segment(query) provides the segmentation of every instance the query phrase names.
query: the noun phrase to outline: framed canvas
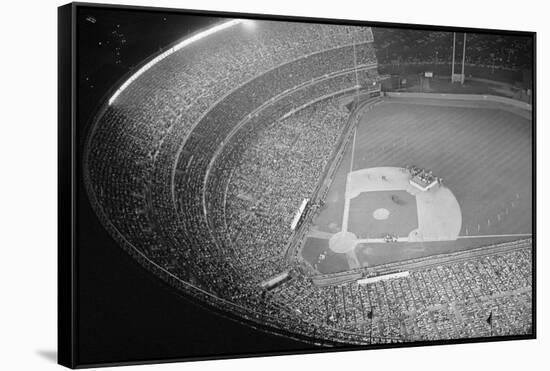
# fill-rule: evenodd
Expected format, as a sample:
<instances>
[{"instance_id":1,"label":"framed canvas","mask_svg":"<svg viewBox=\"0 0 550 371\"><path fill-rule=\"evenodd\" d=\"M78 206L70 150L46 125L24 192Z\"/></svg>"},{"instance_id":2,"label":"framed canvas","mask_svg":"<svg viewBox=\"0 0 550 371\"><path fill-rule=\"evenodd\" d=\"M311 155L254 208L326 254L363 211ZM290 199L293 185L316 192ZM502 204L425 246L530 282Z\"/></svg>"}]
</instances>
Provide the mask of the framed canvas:
<instances>
[{"instance_id":1,"label":"framed canvas","mask_svg":"<svg viewBox=\"0 0 550 371\"><path fill-rule=\"evenodd\" d=\"M531 32L309 18L157 8L72 3L58 8L59 36L59 232L59 363L70 368L115 365L510 340L535 338L535 33Z\"/></svg>"}]
</instances>

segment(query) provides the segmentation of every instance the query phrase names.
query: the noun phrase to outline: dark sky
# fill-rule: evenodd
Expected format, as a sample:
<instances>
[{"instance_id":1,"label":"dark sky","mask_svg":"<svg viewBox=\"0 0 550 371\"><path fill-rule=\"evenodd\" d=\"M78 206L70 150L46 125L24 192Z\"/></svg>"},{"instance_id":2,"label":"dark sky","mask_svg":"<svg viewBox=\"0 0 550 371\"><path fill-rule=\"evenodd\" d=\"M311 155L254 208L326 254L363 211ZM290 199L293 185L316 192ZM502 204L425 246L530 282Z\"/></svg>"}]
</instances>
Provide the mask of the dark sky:
<instances>
[{"instance_id":1,"label":"dark sky","mask_svg":"<svg viewBox=\"0 0 550 371\"><path fill-rule=\"evenodd\" d=\"M114 84L125 74L146 58L191 33L223 20L223 18L149 11L91 8L79 8L78 20L79 84L81 123L84 123L109 89Z\"/></svg>"}]
</instances>

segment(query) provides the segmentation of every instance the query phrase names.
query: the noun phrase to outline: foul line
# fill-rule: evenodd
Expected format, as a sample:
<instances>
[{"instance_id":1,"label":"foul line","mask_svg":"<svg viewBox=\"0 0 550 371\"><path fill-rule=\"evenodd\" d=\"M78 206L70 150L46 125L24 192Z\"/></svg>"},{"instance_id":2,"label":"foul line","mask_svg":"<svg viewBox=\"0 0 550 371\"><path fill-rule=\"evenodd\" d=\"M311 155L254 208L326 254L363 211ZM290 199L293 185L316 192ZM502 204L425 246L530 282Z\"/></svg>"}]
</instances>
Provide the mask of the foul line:
<instances>
[{"instance_id":1,"label":"foul line","mask_svg":"<svg viewBox=\"0 0 550 371\"><path fill-rule=\"evenodd\" d=\"M353 168L355 145L357 127L355 127L354 132L351 153L350 170L346 177L345 198L343 217L342 224L342 232L347 232L348 228L349 208L349 195L350 179Z\"/></svg>"},{"instance_id":2,"label":"foul line","mask_svg":"<svg viewBox=\"0 0 550 371\"><path fill-rule=\"evenodd\" d=\"M524 234L512 234L490 235L466 236L458 236L457 239L463 239L484 238L489 238L520 237L529 237L533 235L530 233L526 233ZM368 239L357 239L357 244L378 243L387 242L382 238L372 238ZM399 237L396 242L409 242L413 243L420 242L451 242L454 240L437 240L415 241L409 241L407 237Z\"/></svg>"},{"instance_id":3,"label":"foul line","mask_svg":"<svg viewBox=\"0 0 550 371\"><path fill-rule=\"evenodd\" d=\"M526 233L522 234L511 234L491 235L487 235L467 236L458 236L457 239L463 239L482 238L490 238L509 237L525 237L532 236L532 233Z\"/></svg>"},{"instance_id":4,"label":"foul line","mask_svg":"<svg viewBox=\"0 0 550 371\"><path fill-rule=\"evenodd\" d=\"M354 158L355 147L356 137L357 125L354 129L354 133L352 145L351 161L350 166L350 174L353 170L353 166Z\"/></svg>"},{"instance_id":5,"label":"foul line","mask_svg":"<svg viewBox=\"0 0 550 371\"><path fill-rule=\"evenodd\" d=\"M356 245L359 244L378 243L387 243L385 239L383 238L368 238L366 239L357 239L356 241ZM398 239L397 237L397 242L409 242L408 237L399 237Z\"/></svg>"}]
</instances>

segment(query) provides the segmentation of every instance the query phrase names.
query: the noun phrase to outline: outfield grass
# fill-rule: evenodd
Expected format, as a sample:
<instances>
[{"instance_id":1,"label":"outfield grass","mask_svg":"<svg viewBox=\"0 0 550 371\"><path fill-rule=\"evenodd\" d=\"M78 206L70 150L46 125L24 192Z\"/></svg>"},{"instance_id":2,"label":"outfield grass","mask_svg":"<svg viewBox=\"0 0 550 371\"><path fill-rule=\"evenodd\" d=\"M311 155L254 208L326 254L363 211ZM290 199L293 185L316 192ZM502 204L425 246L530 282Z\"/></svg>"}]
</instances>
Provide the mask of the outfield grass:
<instances>
[{"instance_id":1,"label":"outfield grass","mask_svg":"<svg viewBox=\"0 0 550 371\"><path fill-rule=\"evenodd\" d=\"M501 109L498 105L482 102L447 101L391 98L384 101L362 117L357 128L352 167L350 148L342 162L329 192L324 209L314 221L314 229L332 233L341 231L346 176L349 171L382 166L403 167L407 165L415 165L432 170L436 176L442 177L447 187L452 191L461 207L462 215L461 236L481 236L532 233L532 196L531 192L532 170L532 130L531 121L515 113L511 108ZM374 265L444 252L449 252L472 248L503 239L480 238L459 240L454 243L401 244L374 246L358 246L356 255L363 264ZM307 259L325 252L324 244L311 241L308 245ZM344 269L339 258L339 270ZM327 257L323 265L330 265Z\"/></svg>"},{"instance_id":2,"label":"outfield grass","mask_svg":"<svg viewBox=\"0 0 550 371\"><path fill-rule=\"evenodd\" d=\"M396 166L415 165L432 170L436 176L442 177L457 199L461 207L463 223L460 235L531 233L531 181L532 177L531 158L531 141L532 133L530 121L506 111L473 107L454 107L425 104L410 104L405 100L393 99L371 111L363 117L357 131L353 170L378 166Z\"/></svg>"}]
</instances>

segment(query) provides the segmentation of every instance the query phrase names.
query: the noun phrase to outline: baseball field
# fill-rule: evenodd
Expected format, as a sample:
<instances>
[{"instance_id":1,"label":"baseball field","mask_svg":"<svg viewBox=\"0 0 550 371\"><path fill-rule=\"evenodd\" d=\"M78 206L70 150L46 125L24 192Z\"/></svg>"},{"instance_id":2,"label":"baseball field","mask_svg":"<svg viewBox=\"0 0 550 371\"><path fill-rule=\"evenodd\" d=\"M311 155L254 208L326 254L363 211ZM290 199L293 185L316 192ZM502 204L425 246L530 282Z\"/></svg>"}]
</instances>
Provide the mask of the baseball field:
<instances>
[{"instance_id":1,"label":"baseball field","mask_svg":"<svg viewBox=\"0 0 550 371\"><path fill-rule=\"evenodd\" d=\"M302 257L321 273L341 272L352 268L378 265L408 259L469 249L498 242L524 238L532 233L532 125L528 114L520 109L494 102L387 97L367 111L359 113L359 120L339 168L334 177L323 207L314 220L301 251ZM442 181L435 187L425 192L411 187L406 167L414 166L429 170Z\"/></svg>"}]
</instances>

